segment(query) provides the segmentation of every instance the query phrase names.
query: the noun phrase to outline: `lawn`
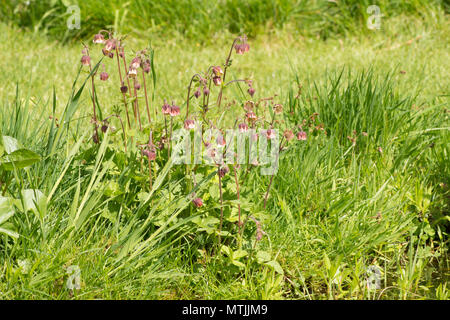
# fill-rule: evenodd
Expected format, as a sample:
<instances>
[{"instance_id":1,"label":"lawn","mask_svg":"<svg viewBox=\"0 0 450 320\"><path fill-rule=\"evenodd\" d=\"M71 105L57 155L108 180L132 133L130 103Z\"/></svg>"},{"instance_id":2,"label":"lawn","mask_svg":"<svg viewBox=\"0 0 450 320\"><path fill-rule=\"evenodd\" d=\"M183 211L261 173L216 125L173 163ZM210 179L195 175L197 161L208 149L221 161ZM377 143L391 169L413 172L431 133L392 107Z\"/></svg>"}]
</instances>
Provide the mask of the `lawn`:
<instances>
[{"instance_id":1,"label":"lawn","mask_svg":"<svg viewBox=\"0 0 450 320\"><path fill-rule=\"evenodd\" d=\"M367 29L367 1L320 2L271 1L248 1L245 8L237 1L225 0L223 6L200 0L168 3L156 1L152 12L143 0L127 5L115 0L105 9L101 1L83 1L81 28L69 33L66 28L63 2L55 1L52 12L32 0L29 9L20 0L0 5L0 82L0 299L449 299L450 168L449 163L450 22L446 5L438 1L379 1L382 13L380 30ZM213 145L215 154L226 155L231 141L218 138L229 128L241 133L261 129L258 139L277 152L269 159L278 163L277 170L264 174L264 163L177 163L177 131L195 139L196 132L204 133L203 148ZM93 44L94 35L104 28L117 32L101 34L105 39L115 39L112 60L101 52L109 43ZM196 120L195 132L180 130ZM119 57L119 43L124 45L124 62ZM243 152L250 156L252 147L244 145ZM210 138L207 129L219 129ZM235 38L247 32L249 38ZM10 15L13 6L19 14Z\"/></svg>"}]
</instances>

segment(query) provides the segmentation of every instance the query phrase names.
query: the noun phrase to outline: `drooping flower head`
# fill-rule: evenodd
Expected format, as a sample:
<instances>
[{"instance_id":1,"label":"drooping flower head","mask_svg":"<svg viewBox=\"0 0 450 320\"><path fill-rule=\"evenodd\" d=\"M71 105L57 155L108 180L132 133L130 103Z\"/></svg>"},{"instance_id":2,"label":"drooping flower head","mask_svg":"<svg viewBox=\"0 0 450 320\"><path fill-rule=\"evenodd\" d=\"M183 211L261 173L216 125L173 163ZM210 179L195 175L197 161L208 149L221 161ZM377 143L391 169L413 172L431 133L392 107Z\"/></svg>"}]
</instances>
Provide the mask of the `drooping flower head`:
<instances>
[{"instance_id":1,"label":"drooping flower head","mask_svg":"<svg viewBox=\"0 0 450 320\"><path fill-rule=\"evenodd\" d=\"M108 73L104 71L100 74L100 78L102 81L106 81L109 77Z\"/></svg>"},{"instance_id":2,"label":"drooping flower head","mask_svg":"<svg viewBox=\"0 0 450 320\"><path fill-rule=\"evenodd\" d=\"M170 116L175 117L173 116L178 116L180 113L180 107L173 104L170 108Z\"/></svg>"},{"instance_id":3,"label":"drooping flower head","mask_svg":"<svg viewBox=\"0 0 450 320\"><path fill-rule=\"evenodd\" d=\"M297 133L297 140L301 140L303 141L307 140L307 136L306 132L302 131L301 131Z\"/></svg>"},{"instance_id":4,"label":"drooping flower head","mask_svg":"<svg viewBox=\"0 0 450 320\"><path fill-rule=\"evenodd\" d=\"M195 122L194 120L186 119L184 123L184 128L187 130L191 130L195 128Z\"/></svg>"},{"instance_id":5,"label":"drooping flower head","mask_svg":"<svg viewBox=\"0 0 450 320\"><path fill-rule=\"evenodd\" d=\"M91 61L90 56L86 55L84 55L83 57L82 55L81 62L83 66L89 66Z\"/></svg>"},{"instance_id":6,"label":"drooping flower head","mask_svg":"<svg viewBox=\"0 0 450 320\"><path fill-rule=\"evenodd\" d=\"M240 123L238 126L240 132L243 133L247 132L248 130L248 125L245 123Z\"/></svg>"},{"instance_id":7,"label":"drooping flower head","mask_svg":"<svg viewBox=\"0 0 450 320\"><path fill-rule=\"evenodd\" d=\"M99 34L101 33L94 35L93 43L97 44L101 44L105 43L105 40L103 34Z\"/></svg>"},{"instance_id":8,"label":"drooping flower head","mask_svg":"<svg viewBox=\"0 0 450 320\"><path fill-rule=\"evenodd\" d=\"M169 115L170 114L171 106L166 102L168 101L164 100L164 103L162 107L162 113L166 115Z\"/></svg>"}]
</instances>

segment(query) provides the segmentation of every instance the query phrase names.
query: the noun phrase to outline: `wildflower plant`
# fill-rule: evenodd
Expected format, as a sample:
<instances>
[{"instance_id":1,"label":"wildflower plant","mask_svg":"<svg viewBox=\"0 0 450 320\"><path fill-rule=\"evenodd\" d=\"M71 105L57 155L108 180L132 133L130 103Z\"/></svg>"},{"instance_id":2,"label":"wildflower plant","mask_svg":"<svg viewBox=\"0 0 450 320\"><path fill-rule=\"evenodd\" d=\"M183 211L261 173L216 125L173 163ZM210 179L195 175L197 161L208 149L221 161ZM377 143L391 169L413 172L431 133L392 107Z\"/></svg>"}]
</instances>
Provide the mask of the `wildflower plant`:
<instances>
[{"instance_id":1,"label":"wildflower plant","mask_svg":"<svg viewBox=\"0 0 450 320\"><path fill-rule=\"evenodd\" d=\"M183 211L186 216L199 216L191 221L215 243L212 253L222 252L220 248L225 246L230 253L234 243L240 251L247 239L251 250L264 238L263 224L252 215L262 203L264 212L269 197L273 179L277 172L280 153L287 149L291 144L305 142L308 138L305 128L316 120L316 115L300 124L292 123L286 115L283 105L277 102L277 96L263 97L257 92L252 79L227 79L227 72L232 67L233 55L248 54L250 49L246 35L234 39L223 64L212 64L203 71L194 74L188 84L184 104L177 104L169 95L159 106L149 100L151 82L155 83L156 75L154 71L153 50L149 48L130 53L126 50L125 37L118 36L111 31L101 30L93 37L93 45L98 51L101 74L97 77L97 70L92 68L92 49L84 45L81 66L89 70L92 90L92 121L94 128L92 139L95 145L99 146L107 133L114 135L121 130L124 149L113 148L113 160L119 171L131 168L132 173L126 188L134 188L137 194L152 194L155 183L154 179L164 172L168 178L167 189L161 192L168 194L168 201L172 201L178 196L188 196L191 204ZM96 94L96 79L116 87L122 104L114 105L114 114L101 117L99 98ZM258 194L247 183L249 175L258 175L257 167L261 168L260 175L270 175L264 194ZM239 101L227 99L226 92L229 86L246 86L245 96ZM110 74L117 69L119 83L112 83ZM200 187L198 181L211 176L208 185ZM120 124L118 131L112 124L115 118ZM248 220L255 222L256 230L247 225ZM123 194L122 200L137 201Z\"/></svg>"}]
</instances>

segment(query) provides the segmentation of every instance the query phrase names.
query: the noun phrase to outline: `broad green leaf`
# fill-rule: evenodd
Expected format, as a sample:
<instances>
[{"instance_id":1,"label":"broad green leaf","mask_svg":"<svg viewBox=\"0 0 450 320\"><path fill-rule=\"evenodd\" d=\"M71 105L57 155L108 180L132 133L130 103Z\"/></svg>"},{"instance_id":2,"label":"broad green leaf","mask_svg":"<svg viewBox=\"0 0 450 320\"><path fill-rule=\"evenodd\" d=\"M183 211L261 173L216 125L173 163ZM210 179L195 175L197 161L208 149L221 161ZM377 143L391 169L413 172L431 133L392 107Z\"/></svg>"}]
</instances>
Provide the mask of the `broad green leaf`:
<instances>
[{"instance_id":1,"label":"broad green leaf","mask_svg":"<svg viewBox=\"0 0 450 320\"><path fill-rule=\"evenodd\" d=\"M35 213L39 217L43 218L46 212L47 204L47 198L40 190L34 189L26 189L21 192L22 196L23 204L24 211L31 211Z\"/></svg>"},{"instance_id":2,"label":"broad green leaf","mask_svg":"<svg viewBox=\"0 0 450 320\"><path fill-rule=\"evenodd\" d=\"M276 272L282 275L284 274L284 272L282 268L278 262L274 260L272 260L270 261L265 263L265 265L272 267Z\"/></svg>"},{"instance_id":3,"label":"broad green leaf","mask_svg":"<svg viewBox=\"0 0 450 320\"><path fill-rule=\"evenodd\" d=\"M256 255L256 256L258 263L264 263L271 260L271 254L265 251L258 251Z\"/></svg>"},{"instance_id":4,"label":"broad green leaf","mask_svg":"<svg viewBox=\"0 0 450 320\"><path fill-rule=\"evenodd\" d=\"M40 161L40 156L34 152L26 149L21 149L13 151L11 154L4 155L0 161L2 166L6 170L11 170L23 168L30 166L36 162Z\"/></svg>"}]
</instances>

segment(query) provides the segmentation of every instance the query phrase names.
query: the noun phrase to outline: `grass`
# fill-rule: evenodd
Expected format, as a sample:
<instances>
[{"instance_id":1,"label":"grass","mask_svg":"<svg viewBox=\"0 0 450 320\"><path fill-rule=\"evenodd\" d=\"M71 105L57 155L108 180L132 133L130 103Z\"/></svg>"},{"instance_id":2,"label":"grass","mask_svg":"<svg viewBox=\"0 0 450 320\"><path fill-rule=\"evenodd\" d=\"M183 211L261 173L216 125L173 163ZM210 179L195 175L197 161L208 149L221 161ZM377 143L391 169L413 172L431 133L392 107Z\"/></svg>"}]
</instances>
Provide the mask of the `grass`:
<instances>
[{"instance_id":1,"label":"grass","mask_svg":"<svg viewBox=\"0 0 450 320\"><path fill-rule=\"evenodd\" d=\"M14 137L24 146L40 155L40 161L22 169L1 172L3 196L15 200L15 213L7 222L7 227L20 235L17 239L0 233L0 298L5 299L326 299L448 299L449 165L448 76L448 17L441 8L430 7L423 16L414 11L424 3L417 1L402 15L403 2L389 2L399 10L382 21L382 30L371 33L348 21L354 14L326 36L323 28L322 38L286 33L287 26L256 32L248 55L234 56L228 79L242 76L252 78L257 91L255 99L277 95L274 100L284 106L286 124L300 123L317 112L317 123L323 125L326 135L310 127L307 140L292 145L282 154L278 173L274 177L266 209L262 201L270 179L252 170L241 186L241 208L244 215L256 218L265 234L261 241L256 241L257 225L251 220L247 223L241 246L225 239L226 249L214 252L220 209L224 208L224 230L236 235L236 194L230 174L223 179L225 207L218 201L218 178L211 169L200 173L196 192L203 197L204 207L197 209L189 202L185 169L170 165L158 158L152 190L148 188L148 179L135 147L123 153L120 134L106 134L99 145L92 145L90 88L79 89L89 74L83 71L73 86L79 67L82 47L76 43L62 44L53 37L59 32L57 26L48 27L50 37L22 30L12 25L0 24L1 76L0 134ZM167 40L154 36L151 40L155 52L156 88L151 87L151 106L160 109L163 99L172 99L184 109L185 92L192 74L224 60L232 29L216 34L214 43L204 43L197 35L223 29L213 25L187 30L186 38L175 35ZM110 74L110 82L97 83L96 90L103 115L110 114L122 100L115 85L119 83L112 61L105 61L105 68ZM370 290L366 287L367 266L376 265L381 272L380 289ZM81 269L81 290L68 290L68 267L74 265ZM225 90L227 101L244 99L239 89ZM127 41L131 51L146 46L148 38ZM43 202L26 195L23 190L40 190L45 197ZM161 20L177 17L161 4ZM132 31L135 36L147 29L137 21ZM112 24L108 11L96 21ZM209 22L200 9L195 19L205 24ZM243 16L237 25L250 29ZM179 33L183 22L175 22L173 29ZM261 25L266 19L262 12L255 25ZM235 109L227 111L228 121L232 121ZM155 126L161 128L163 121L160 117ZM279 6L290 4L279 0ZM86 1L96 9L102 8Z\"/></svg>"}]
</instances>

